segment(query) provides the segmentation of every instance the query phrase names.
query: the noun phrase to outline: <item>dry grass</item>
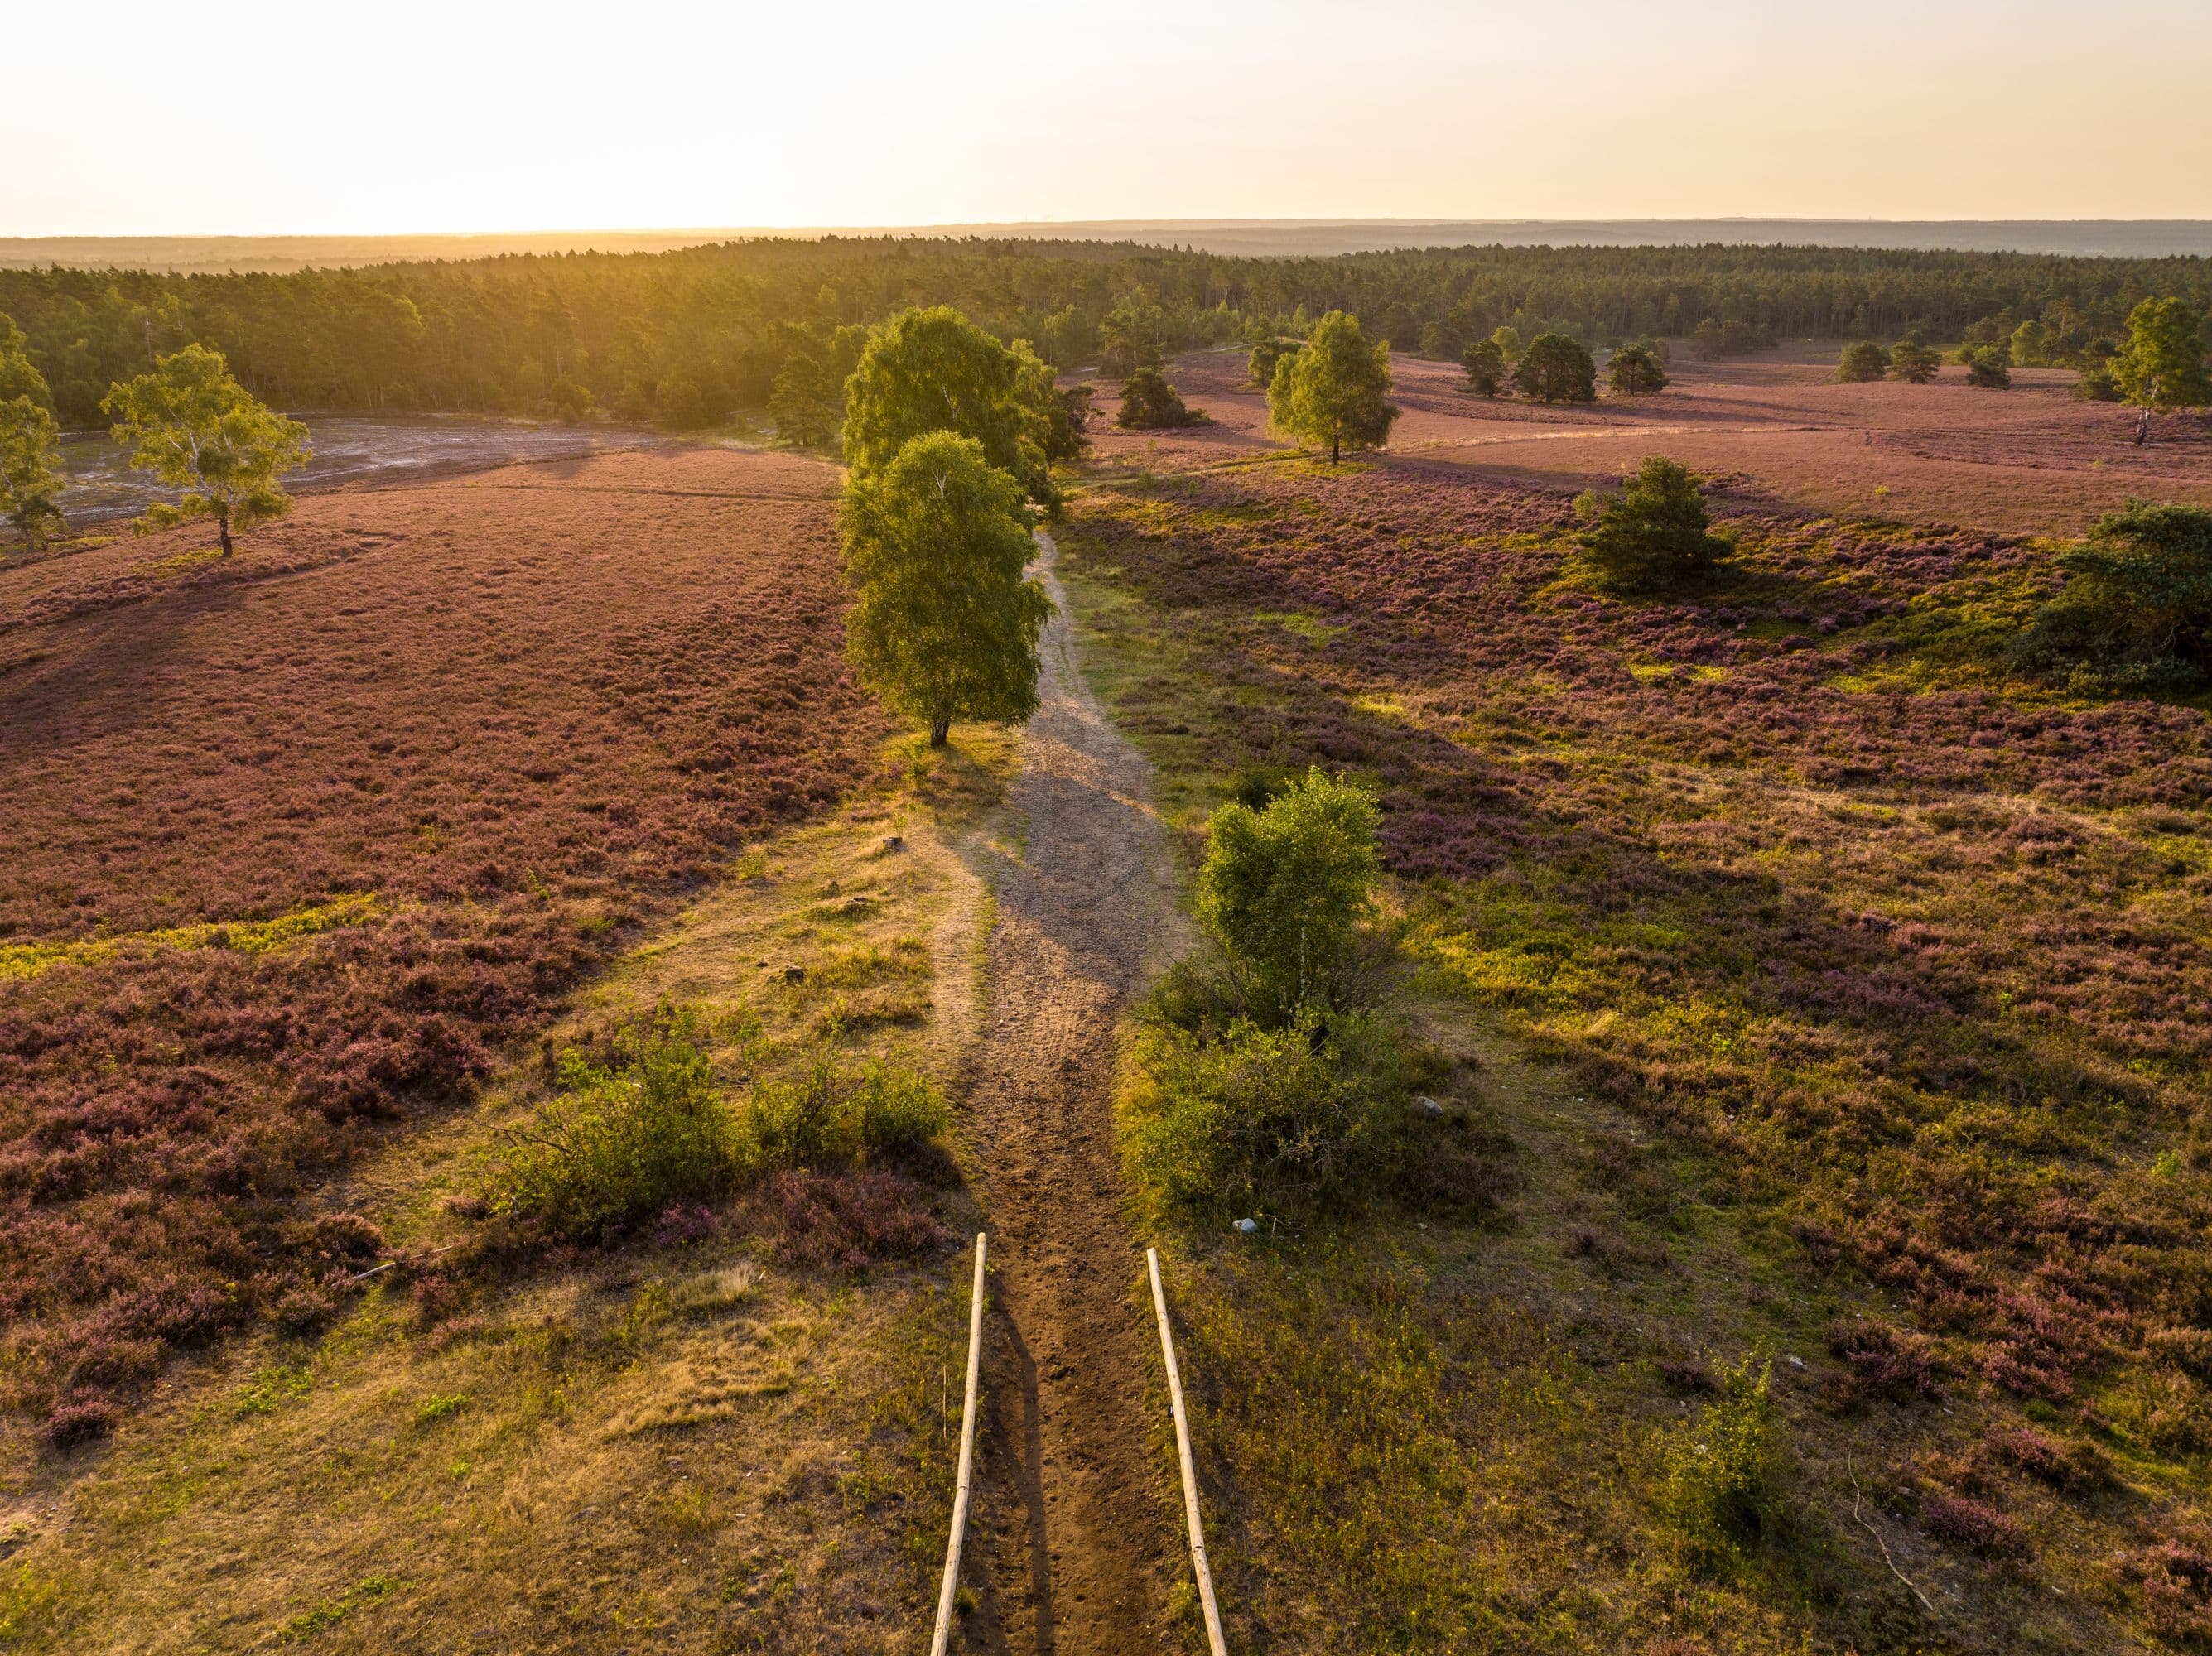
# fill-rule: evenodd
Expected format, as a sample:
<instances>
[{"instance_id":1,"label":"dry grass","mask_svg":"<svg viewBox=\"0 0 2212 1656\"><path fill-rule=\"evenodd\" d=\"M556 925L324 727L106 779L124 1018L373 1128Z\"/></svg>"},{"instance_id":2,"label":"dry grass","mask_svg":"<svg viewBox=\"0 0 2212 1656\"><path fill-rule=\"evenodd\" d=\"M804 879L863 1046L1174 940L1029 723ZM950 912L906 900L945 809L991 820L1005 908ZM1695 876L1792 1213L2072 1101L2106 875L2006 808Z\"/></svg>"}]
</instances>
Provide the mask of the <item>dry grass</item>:
<instances>
[{"instance_id":1,"label":"dry grass","mask_svg":"<svg viewBox=\"0 0 2212 1656\"><path fill-rule=\"evenodd\" d=\"M453 1202L480 1189L498 1134L548 1083L535 1059L506 1072L476 1107L348 1168L324 1199L373 1216L416 1270L377 1279L356 1307L319 1339L257 1337L176 1370L112 1443L13 1476L0 1495L0 1642L27 1650L91 1649L896 1651L923 1637L949 1502L966 1277L957 1253L854 1273L785 1264L771 1214L739 1204L702 1240L563 1254L499 1277L441 1279L432 1251L471 1233ZM944 756L893 749L884 778L830 820L757 841L721 883L580 994L546 1040L554 1047L672 996L716 1011L756 1007L768 1036L761 1075L798 1065L826 1038L849 1060L887 1055L947 1075L970 1035L981 905L944 830L991 806L1012 763L1002 737L962 731ZM890 987L911 1004L897 1020L842 1016L823 1034L824 1008ZM935 1198L953 1231L973 1229L969 1200L956 1186Z\"/></svg>"}]
</instances>

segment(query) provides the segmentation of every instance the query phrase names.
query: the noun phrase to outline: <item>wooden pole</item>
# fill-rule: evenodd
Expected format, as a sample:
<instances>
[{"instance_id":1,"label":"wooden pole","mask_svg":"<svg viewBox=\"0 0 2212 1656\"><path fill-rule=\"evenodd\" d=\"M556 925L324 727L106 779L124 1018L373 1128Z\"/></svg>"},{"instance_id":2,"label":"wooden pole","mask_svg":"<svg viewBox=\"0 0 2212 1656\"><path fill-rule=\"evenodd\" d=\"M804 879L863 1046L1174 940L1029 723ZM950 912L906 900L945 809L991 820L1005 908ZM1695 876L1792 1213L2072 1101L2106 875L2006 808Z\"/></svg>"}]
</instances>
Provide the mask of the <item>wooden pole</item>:
<instances>
[{"instance_id":1,"label":"wooden pole","mask_svg":"<svg viewBox=\"0 0 2212 1656\"><path fill-rule=\"evenodd\" d=\"M1212 1656L1227 1656L1206 1551L1193 1457L1183 1398L1156 1248L1147 1248L1147 1262L1169 1385L1177 1443L1188 1536L1197 1586Z\"/></svg>"},{"instance_id":2,"label":"wooden pole","mask_svg":"<svg viewBox=\"0 0 2212 1656\"><path fill-rule=\"evenodd\" d=\"M959 1567L969 1504L984 1307L987 1234L977 1234L971 1303L969 1346L963 1406L963 1422L957 1476L955 1501L931 1653L931 1656L945 1656L953 1617Z\"/></svg>"}]
</instances>

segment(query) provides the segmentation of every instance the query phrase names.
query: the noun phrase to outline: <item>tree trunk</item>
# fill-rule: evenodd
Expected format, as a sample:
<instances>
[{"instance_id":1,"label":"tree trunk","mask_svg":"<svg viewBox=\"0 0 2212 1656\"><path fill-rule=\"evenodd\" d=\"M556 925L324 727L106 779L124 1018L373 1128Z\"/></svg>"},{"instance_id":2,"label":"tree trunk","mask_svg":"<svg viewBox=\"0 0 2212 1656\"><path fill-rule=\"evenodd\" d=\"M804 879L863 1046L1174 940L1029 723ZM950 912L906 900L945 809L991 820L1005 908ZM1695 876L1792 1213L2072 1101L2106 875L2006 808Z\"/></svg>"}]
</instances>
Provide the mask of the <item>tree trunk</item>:
<instances>
[{"instance_id":1,"label":"tree trunk","mask_svg":"<svg viewBox=\"0 0 2212 1656\"><path fill-rule=\"evenodd\" d=\"M1331 444L1331 464L1333 467L1340 463L1340 434L1333 431Z\"/></svg>"},{"instance_id":2,"label":"tree trunk","mask_svg":"<svg viewBox=\"0 0 2212 1656\"><path fill-rule=\"evenodd\" d=\"M230 528L228 513L219 511L216 515L221 555L222 558L228 559L233 555L234 543Z\"/></svg>"},{"instance_id":3,"label":"tree trunk","mask_svg":"<svg viewBox=\"0 0 2212 1656\"><path fill-rule=\"evenodd\" d=\"M944 749L947 744L951 719L949 713L933 716L931 723L929 742L932 749Z\"/></svg>"}]
</instances>

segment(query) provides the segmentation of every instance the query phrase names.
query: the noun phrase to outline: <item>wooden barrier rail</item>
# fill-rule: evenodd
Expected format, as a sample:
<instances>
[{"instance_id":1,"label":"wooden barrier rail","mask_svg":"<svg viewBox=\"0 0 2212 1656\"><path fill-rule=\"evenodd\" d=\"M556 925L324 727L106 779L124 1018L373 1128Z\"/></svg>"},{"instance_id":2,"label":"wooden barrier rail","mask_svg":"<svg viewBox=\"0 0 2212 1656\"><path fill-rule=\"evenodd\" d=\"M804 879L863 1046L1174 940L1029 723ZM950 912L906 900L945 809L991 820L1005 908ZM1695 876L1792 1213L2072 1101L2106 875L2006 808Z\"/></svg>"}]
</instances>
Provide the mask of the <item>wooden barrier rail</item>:
<instances>
[{"instance_id":1,"label":"wooden barrier rail","mask_svg":"<svg viewBox=\"0 0 2212 1656\"><path fill-rule=\"evenodd\" d=\"M954 1507L930 1656L945 1656L953 1617L960 1562L969 1505L984 1307L987 1235L981 1232L976 1236L971 1307L969 1356L963 1404L963 1429L958 1459Z\"/></svg>"},{"instance_id":2,"label":"wooden barrier rail","mask_svg":"<svg viewBox=\"0 0 2212 1656\"><path fill-rule=\"evenodd\" d=\"M1189 1543L1203 1617L1212 1656L1226 1656L1226 1647L1220 1623L1205 1546L1192 1449L1181 1382L1156 1248L1147 1248L1147 1262L1169 1386L1177 1443Z\"/></svg>"}]
</instances>

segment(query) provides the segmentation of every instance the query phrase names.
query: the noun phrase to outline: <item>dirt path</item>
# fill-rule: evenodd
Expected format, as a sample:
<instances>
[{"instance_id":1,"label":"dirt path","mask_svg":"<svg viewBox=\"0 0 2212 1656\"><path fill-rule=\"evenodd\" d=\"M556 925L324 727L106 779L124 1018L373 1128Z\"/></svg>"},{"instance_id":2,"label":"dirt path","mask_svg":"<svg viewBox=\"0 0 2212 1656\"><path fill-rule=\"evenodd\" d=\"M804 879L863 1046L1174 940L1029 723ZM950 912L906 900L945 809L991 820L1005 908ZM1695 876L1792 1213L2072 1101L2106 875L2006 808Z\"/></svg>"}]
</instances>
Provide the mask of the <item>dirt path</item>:
<instances>
[{"instance_id":1,"label":"dirt path","mask_svg":"<svg viewBox=\"0 0 2212 1656\"><path fill-rule=\"evenodd\" d=\"M1001 1313L994 1319L977 1537L986 1588L970 1637L985 1648L1017 1653L1156 1653L1166 1647L1165 1602L1176 1541L1148 1449L1146 1328L1135 1297L1142 1258L1122 1222L1110 1124L1109 1083L1117 1012L1176 921L1165 834L1149 808L1150 767L1113 730L1079 673L1049 539L1042 539L1042 575L1059 611L1044 634L1041 708L1022 735L1022 770L1010 801L1026 843L1009 855L975 851L999 900L999 919L987 949L987 1001L966 1115L993 1228L992 1254Z\"/></svg>"}]
</instances>

